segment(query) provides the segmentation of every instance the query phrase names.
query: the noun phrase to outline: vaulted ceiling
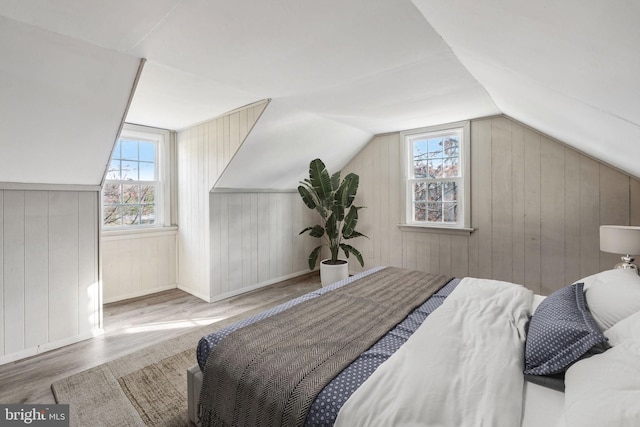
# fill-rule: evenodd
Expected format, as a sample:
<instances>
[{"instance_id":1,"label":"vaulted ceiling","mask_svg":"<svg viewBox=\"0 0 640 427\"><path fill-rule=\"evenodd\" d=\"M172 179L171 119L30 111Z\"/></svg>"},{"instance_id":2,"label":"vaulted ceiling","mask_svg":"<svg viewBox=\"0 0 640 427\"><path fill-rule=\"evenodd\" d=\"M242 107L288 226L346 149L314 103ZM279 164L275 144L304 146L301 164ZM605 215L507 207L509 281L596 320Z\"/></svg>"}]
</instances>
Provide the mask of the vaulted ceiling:
<instances>
[{"instance_id":1,"label":"vaulted ceiling","mask_svg":"<svg viewBox=\"0 0 640 427\"><path fill-rule=\"evenodd\" d=\"M179 130L265 98L273 101L219 182L220 187L239 188L243 187L294 188L309 159L321 154L333 170L341 167L375 134L503 113L636 176L640 176L640 101L640 4L636 1L602 2L598 0L517 2L501 0L412 0L329 0L320 2L307 0L135 0L57 0L1 0L0 13L0 181L99 185L123 116L132 123ZM126 109L141 58L147 58L130 107Z\"/></svg>"}]
</instances>

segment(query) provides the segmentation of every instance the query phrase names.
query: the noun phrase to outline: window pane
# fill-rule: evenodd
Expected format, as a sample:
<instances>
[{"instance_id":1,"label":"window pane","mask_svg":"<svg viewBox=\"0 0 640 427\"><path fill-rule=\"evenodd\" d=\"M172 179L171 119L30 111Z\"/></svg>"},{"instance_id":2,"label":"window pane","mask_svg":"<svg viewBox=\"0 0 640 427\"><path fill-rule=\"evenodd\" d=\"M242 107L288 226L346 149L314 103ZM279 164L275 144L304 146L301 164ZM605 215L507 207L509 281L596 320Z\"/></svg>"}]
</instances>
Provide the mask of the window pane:
<instances>
[{"instance_id":1,"label":"window pane","mask_svg":"<svg viewBox=\"0 0 640 427\"><path fill-rule=\"evenodd\" d=\"M123 211L123 225L132 225L139 224L140 214L140 205L126 205L122 207Z\"/></svg>"},{"instance_id":2,"label":"window pane","mask_svg":"<svg viewBox=\"0 0 640 427\"><path fill-rule=\"evenodd\" d=\"M142 185L140 188L140 202L146 204L154 204L155 202L155 186L151 185Z\"/></svg>"},{"instance_id":3,"label":"window pane","mask_svg":"<svg viewBox=\"0 0 640 427\"><path fill-rule=\"evenodd\" d=\"M123 192L122 197L123 198L122 203L125 204L137 204L140 202L139 197L139 186L136 184L132 185L123 185L122 192Z\"/></svg>"},{"instance_id":4,"label":"window pane","mask_svg":"<svg viewBox=\"0 0 640 427\"><path fill-rule=\"evenodd\" d=\"M121 189L120 185L116 184L105 184L103 191L103 202L105 206L110 205L115 205L120 203L121 199L120 189Z\"/></svg>"},{"instance_id":5,"label":"window pane","mask_svg":"<svg viewBox=\"0 0 640 427\"><path fill-rule=\"evenodd\" d=\"M457 199L457 183L455 182L446 182L442 184L443 186L443 200L446 201L456 201Z\"/></svg>"},{"instance_id":6,"label":"window pane","mask_svg":"<svg viewBox=\"0 0 640 427\"><path fill-rule=\"evenodd\" d=\"M107 173L106 179L111 180L119 180L121 179L120 168L120 160L114 159L113 159L110 164Z\"/></svg>"},{"instance_id":7,"label":"window pane","mask_svg":"<svg viewBox=\"0 0 640 427\"><path fill-rule=\"evenodd\" d=\"M459 157L459 139L458 135L448 135L444 140L444 155L451 157Z\"/></svg>"},{"instance_id":8,"label":"window pane","mask_svg":"<svg viewBox=\"0 0 640 427\"><path fill-rule=\"evenodd\" d=\"M104 206L104 226L107 227L122 226L122 212L120 206Z\"/></svg>"},{"instance_id":9,"label":"window pane","mask_svg":"<svg viewBox=\"0 0 640 427\"><path fill-rule=\"evenodd\" d=\"M155 144L151 142L139 141L139 161L155 162Z\"/></svg>"},{"instance_id":10,"label":"window pane","mask_svg":"<svg viewBox=\"0 0 640 427\"><path fill-rule=\"evenodd\" d=\"M143 224L155 224L155 206L153 205L142 205L142 210L140 223Z\"/></svg>"},{"instance_id":11,"label":"window pane","mask_svg":"<svg viewBox=\"0 0 640 427\"><path fill-rule=\"evenodd\" d=\"M431 202L437 201L438 202L442 200L442 184L440 183L429 183L428 186L428 193L427 200Z\"/></svg>"},{"instance_id":12,"label":"window pane","mask_svg":"<svg viewBox=\"0 0 640 427\"><path fill-rule=\"evenodd\" d=\"M422 202L416 202L414 205L414 220L417 221L426 221L426 217L427 209L426 203Z\"/></svg>"},{"instance_id":13,"label":"window pane","mask_svg":"<svg viewBox=\"0 0 640 427\"><path fill-rule=\"evenodd\" d=\"M121 157L121 148L120 141L118 141L115 146L114 149L112 157L114 159L120 159Z\"/></svg>"},{"instance_id":14,"label":"window pane","mask_svg":"<svg viewBox=\"0 0 640 427\"><path fill-rule=\"evenodd\" d=\"M144 162L139 162L139 180L144 181L155 181L155 167L154 163Z\"/></svg>"},{"instance_id":15,"label":"window pane","mask_svg":"<svg viewBox=\"0 0 640 427\"><path fill-rule=\"evenodd\" d=\"M432 138L428 140L428 157L431 158L441 158L442 156L442 138Z\"/></svg>"},{"instance_id":16,"label":"window pane","mask_svg":"<svg viewBox=\"0 0 640 427\"><path fill-rule=\"evenodd\" d=\"M442 159L433 159L428 161L428 177L431 178L441 178L443 174L443 166Z\"/></svg>"},{"instance_id":17,"label":"window pane","mask_svg":"<svg viewBox=\"0 0 640 427\"><path fill-rule=\"evenodd\" d=\"M130 161L121 161L121 180L133 180L138 181L138 172L139 166L138 162Z\"/></svg>"},{"instance_id":18,"label":"window pane","mask_svg":"<svg viewBox=\"0 0 640 427\"><path fill-rule=\"evenodd\" d=\"M121 158L129 160L138 160L138 141L125 139L120 139L121 147Z\"/></svg>"},{"instance_id":19,"label":"window pane","mask_svg":"<svg viewBox=\"0 0 640 427\"><path fill-rule=\"evenodd\" d=\"M443 202L443 218L444 222L456 222L457 220L457 203L449 203L445 202L444 204Z\"/></svg>"},{"instance_id":20,"label":"window pane","mask_svg":"<svg viewBox=\"0 0 640 427\"><path fill-rule=\"evenodd\" d=\"M426 183L422 182L418 183L414 183L414 201L422 201L426 200L427 188L427 187Z\"/></svg>"},{"instance_id":21,"label":"window pane","mask_svg":"<svg viewBox=\"0 0 640 427\"><path fill-rule=\"evenodd\" d=\"M428 203L427 210L427 221L432 222L442 222L442 204L440 203L434 202L436 203Z\"/></svg>"},{"instance_id":22,"label":"window pane","mask_svg":"<svg viewBox=\"0 0 640 427\"><path fill-rule=\"evenodd\" d=\"M416 141L413 141L413 157L414 177L419 178L423 178L427 177L427 165L426 161L427 155L427 144L425 140L420 140Z\"/></svg>"},{"instance_id":23,"label":"window pane","mask_svg":"<svg viewBox=\"0 0 640 427\"><path fill-rule=\"evenodd\" d=\"M459 158L455 157L449 157L444 159L444 177L460 177Z\"/></svg>"}]
</instances>

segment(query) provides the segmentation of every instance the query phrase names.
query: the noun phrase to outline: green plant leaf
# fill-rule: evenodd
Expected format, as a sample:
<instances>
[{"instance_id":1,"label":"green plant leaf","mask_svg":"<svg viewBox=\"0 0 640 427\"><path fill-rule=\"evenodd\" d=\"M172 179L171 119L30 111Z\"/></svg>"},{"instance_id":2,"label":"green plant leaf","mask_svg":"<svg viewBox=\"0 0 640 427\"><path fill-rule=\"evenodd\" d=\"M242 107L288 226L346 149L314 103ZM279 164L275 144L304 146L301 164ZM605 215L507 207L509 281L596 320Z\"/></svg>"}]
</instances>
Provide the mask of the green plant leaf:
<instances>
[{"instance_id":1,"label":"green plant leaf","mask_svg":"<svg viewBox=\"0 0 640 427\"><path fill-rule=\"evenodd\" d=\"M308 208L312 209L316 209L317 206L314 199L312 194L310 193L308 189L301 185L302 186L298 186L298 191L303 201Z\"/></svg>"},{"instance_id":2,"label":"green plant leaf","mask_svg":"<svg viewBox=\"0 0 640 427\"><path fill-rule=\"evenodd\" d=\"M333 193L331 178L324 163L319 159L315 159L310 162L309 169L310 184L317 195L321 205L324 200L330 199Z\"/></svg>"},{"instance_id":3,"label":"green plant leaf","mask_svg":"<svg viewBox=\"0 0 640 427\"><path fill-rule=\"evenodd\" d=\"M342 231L342 235L346 238L352 235L355 230L357 224L358 216L358 212L357 214L358 209L353 205L349 210L345 218L344 219Z\"/></svg>"},{"instance_id":4,"label":"green plant leaf","mask_svg":"<svg viewBox=\"0 0 640 427\"><path fill-rule=\"evenodd\" d=\"M317 246L311 253L308 259L309 266L310 270L312 270L316 267L318 257L322 246Z\"/></svg>"},{"instance_id":5,"label":"green plant leaf","mask_svg":"<svg viewBox=\"0 0 640 427\"><path fill-rule=\"evenodd\" d=\"M336 239L338 236L338 223L336 215L333 212L327 219L325 225L326 232L329 239Z\"/></svg>"},{"instance_id":6,"label":"green plant leaf","mask_svg":"<svg viewBox=\"0 0 640 427\"><path fill-rule=\"evenodd\" d=\"M340 244L341 249L342 249L345 254L346 257L349 258L349 253L353 254L354 256L358 261L363 268L364 264L364 263L362 255L359 251L350 245L344 244Z\"/></svg>"},{"instance_id":7,"label":"green plant leaf","mask_svg":"<svg viewBox=\"0 0 640 427\"><path fill-rule=\"evenodd\" d=\"M332 190L336 192L339 187L340 183L340 171L338 171L331 176Z\"/></svg>"},{"instance_id":8,"label":"green plant leaf","mask_svg":"<svg viewBox=\"0 0 640 427\"><path fill-rule=\"evenodd\" d=\"M325 232L325 229L320 225L316 225L313 227L311 227L310 235L313 237L319 238L323 236Z\"/></svg>"},{"instance_id":9,"label":"green plant leaf","mask_svg":"<svg viewBox=\"0 0 640 427\"><path fill-rule=\"evenodd\" d=\"M340 201L338 202L346 208L349 208L352 204L355 198L359 184L359 176L353 173L349 173L344 179L341 184L337 191L337 195L336 199Z\"/></svg>"},{"instance_id":10,"label":"green plant leaf","mask_svg":"<svg viewBox=\"0 0 640 427\"><path fill-rule=\"evenodd\" d=\"M343 238L346 239L351 239L359 237L363 237L367 238L369 237L359 232L354 230L349 236L347 236L343 234Z\"/></svg>"},{"instance_id":11,"label":"green plant leaf","mask_svg":"<svg viewBox=\"0 0 640 427\"><path fill-rule=\"evenodd\" d=\"M306 228L302 230L299 234L300 235L301 235L308 231L313 229L313 227L306 227Z\"/></svg>"}]
</instances>

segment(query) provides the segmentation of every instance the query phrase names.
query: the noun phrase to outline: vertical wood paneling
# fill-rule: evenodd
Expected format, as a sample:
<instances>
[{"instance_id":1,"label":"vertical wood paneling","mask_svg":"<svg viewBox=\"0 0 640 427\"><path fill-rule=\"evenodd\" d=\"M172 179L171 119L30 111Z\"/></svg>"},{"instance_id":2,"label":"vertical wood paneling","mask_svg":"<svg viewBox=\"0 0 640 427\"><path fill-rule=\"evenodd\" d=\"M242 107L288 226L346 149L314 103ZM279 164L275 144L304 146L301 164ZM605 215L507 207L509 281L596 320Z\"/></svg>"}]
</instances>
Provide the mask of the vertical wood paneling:
<instances>
[{"instance_id":1,"label":"vertical wood paneling","mask_svg":"<svg viewBox=\"0 0 640 427\"><path fill-rule=\"evenodd\" d=\"M24 191L6 191L4 197L5 206L4 215L4 296L6 302L4 308L5 340L5 353L13 353L25 349L25 215Z\"/></svg>"},{"instance_id":2,"label":"vertical wood paneling","mask_svg":"<svg viewBox=\"0 0 640 427\"><path fill-rule=\"evenodd\" d=\"M5 349L5 336L4 331L5 327L4 316L4 308L5 304L4 291L4 240L5 242L4 233L4 199L5 191L0 189L0 355L6 354Z\"/></svg>"},{"instance_id":3,"label":"vertical wood paneling","mask_svg":"<svg viewBox=\"0 0 640 427\"><path fill-rule=\"evenodd\" d=\"M539 134L529 129L525 129L524 136L525 140L524 144L525 160L525 193L524 195L525 205L524 231L525 241L524 285L539 294L541 290L541 205L542 201L541 196L541 138Z\"/></svg>"},{"instance_id":4,"label":"vertical wood paneling","mask_svg":"<svg viewBox=\"0 0 640 427\"><path fill-rule=\"evenodd\" d=\"M78 229L79 214L78 199L78 193L72 192L49 192L49 243L50 247L49 258L50 267L49 272L50 295L49 306L49 335L51 340L56 341L78 334L79 328L78 310L79 298L78 292L79 280L78 257L79 253L78 240L79 236Z\"/></svg>"},{"instance_id":5,"label":"vertical wood paneling","mask_svg":"<svg viewBox=\"0 0 640 427\"><path fill-rule=\"evenodd\" d=\"M78 311L79 315L79 334L83 335L90 333L100 326L98 316L101 309L99 300L98 265L98 225L94 218L99 218L98 205L98 193L83 192L78 194L79 212L78 228L79 236L78 241L79 255L78 259L79 277L78 291L79 297Z\"/></svg>"},{"instance_id":6,"label":"vertical wood paneling","mask_svg":"<svg viewBox=\"0 0 640 427\"><path fill-rule=\"evenodd\" d=\"M524 126L511 122L511 142L512 164L511 176L512 186L512 262L511 269L512 275L511 280L515 283L525 284L525 222L525 158L524 135Z\"/></svg>"},{"instance_id":7,"label":"vertical wood paneling","mask_svg":"<svg viewBox=\"0 0 640 427\"><path fill-rule=\"evenodd\" d=\"M544 267L541 272L541 293L547 294L556 289L562 287L565 282L564 274L565 214L564 159L564 151L563 147L547 138L541 138L541 145L541 257L541 262Z\"/></svg>"},{"instance_id":8,"label":"vertical wood paneling","mask_svg":"<svg viewBox=\"0 0 640 427\"><path fill-rule=\"evenodd\" d=\"M472 173L472 182L475 182L473 197L478 197L475 213L472 213L472 224L477 228L475 232L478 240L478 261L477 278L492 278L492 239L493 235L492 228L492 215L491 211L492 189L491 177L492 169L492 147L491 120L483 120L472 124L472 145L477 145L476 158L472 160L474 167Z\"/></svg>"},{"instance_id":9,"label":"vertical wood paneling","mask_svg":"<svg viewBox=\"0 0 640 427\"><path fill-rule=\"evenodd\" d=\"M372 239L358 243L367 258L368 267L396 262L395 254L401 254L400 265L425 271L509 280L523 284L538 293L547 294L577 279L611 267L618 259L617 255L599 253L599 224L640 224L640 182L586 157L538 132L510 119L501 117L475 120L471 122L472 226L475 230L470 236L462 236L405 230L398 234L398 242L393 236L397 229L397 218L393 211L395 204L404 205L403 189L387 175L402 176L401 161L393 156L393 144L400 145L399 134L377 136L343 169L343 173L354 172L360 174L361 182L358 198L368 207L359 221Z\"/></svg>"},{"instance_id":10,"label":"vertical wood paneling","mask_svg":"<svg viewBox=\"0 0 640 427\"><path fill-rule=\"evenodd\" d=\"M513 259L512 254L513 217L512 192L512 159L511 136L511 122L505 118L496 118L491 121L491 165L491 237L492 277L499 280L508 281L512 280Z\"/></svg>"},{"instance_id":11,"label":"vertical wood paneling","mask_svg":"<svg viewBox=\"0 0 640 427\"><path fill-rule=\"evenodd\" d=\"M1 360L13 360L35 354L45 348L53 348L88 337L91 330L98 325L100 309L98 301L90 298L98 292L97 230L99 217L97 210L98 192L2 190L0 194L0 351ZM80 200L89 201L90 205L80 204ZM88 279L81 282L80 277Z\"/></svg>"},{"instance_id":12,"label":"vertical wood paneling","mask_svg":"<svg viewBox=\"0 0 640 427\"><path fill-rule=\"evenodd\" d=\"M565 180L565 251L564 255L565 273L565 283L569 284L581 278L580 271L580 260L581 256L580 241L580 154L566 147L564 156L565 160L565 172L564 176Z\"/></svg>"},{"instance_id":13,"label":"vertical wood paneling","mask_svg":"<svg viewBox=\"0 0 640 427\"><path fill-rule=\"evenodd\" d=\"M402 187L401 158L402 149L400 139L398 134L393 134L388 136L388 142L389 182L389 193L390 223L401 224L404 200L400 191ZM402 234L398 227L390 227L390 246L391 250L390 259L390 266L401 266L403 262L402 259L402 252L394 249L402 246ZM364 210L362 214L368 214ZM363 240L359 238L359 242Z\"/></svg>"},{"instance_id":14,"label":"vertical wood paneling","mask_svg":"<svg viewBox=\"0 0 640 427\"><path fill-rule=\"evenodd\" d=\"M25 211L25 298L28 302L25 306L25 347L30 348L48 342L48 312L49 290L48 276L49 264L48 254L49 250L48 233L48 195L46 191L30 191L25 193L24 205ZM83 218L95 224L95 219L91 217ZM89 265L93 272L97 272L97 266ZM97 248L96 242L91 242L95 245L91 249ZM95 312L95 307L92 307L92 313Z\"/></svg>"},{"instance_id":15,"label":"vertical wood paneling","mask_svg":"<svg viewBox=\"0 0 640 427\"><path fill-rule=\"evenodd\" d=\"M629 225L629 209L630 205L629 196L629 177L617 171L600 164L600 216L601 224L616 225ZM612 268L616 263L620 262L620 255L601 252L600 261L600 269L607 269Z\"/></svg>"},{"instance_id":16,"label":"vertical wood paneling","mask_svg":"<svg viewBox=\"0 0 640 427\"><path fill-rule=\"evenodd\" d=\"M630 177L630 208L629 223L630 225L639 226L640 224L640 181Z\"/></svg>"},{"instance_id":17,"label":"vertical wood paneling","mask_svg":"<svg viewBox=\"0 0 640 427\"><path fill-rule=\"evenodd\" d=\"M248 259L249 267L245 267L242 260L239 269L232 268L227 262L237 259L230 256L228 249L230 232L227 227L224 241L216 240L212 238L220 239L222 228L230 223L213 221L213 210L228 215L213 204L218 200L210 199L210 191L239 147L246 137L266 103L262 103L236 111L183 131L178 134L178 161L181 170L178 176L178 208L180 219L178 262L179 267L178 276L180 287L206 299L229 290L229 275L232 274L232 281L240 283L249 279L252 259ZM242 246L236 248L235 254L241 252ZM241 245L247 245L247 241L240 241ZM213 226L219 227L212 231Z\"/></svg>"}]
</instances>

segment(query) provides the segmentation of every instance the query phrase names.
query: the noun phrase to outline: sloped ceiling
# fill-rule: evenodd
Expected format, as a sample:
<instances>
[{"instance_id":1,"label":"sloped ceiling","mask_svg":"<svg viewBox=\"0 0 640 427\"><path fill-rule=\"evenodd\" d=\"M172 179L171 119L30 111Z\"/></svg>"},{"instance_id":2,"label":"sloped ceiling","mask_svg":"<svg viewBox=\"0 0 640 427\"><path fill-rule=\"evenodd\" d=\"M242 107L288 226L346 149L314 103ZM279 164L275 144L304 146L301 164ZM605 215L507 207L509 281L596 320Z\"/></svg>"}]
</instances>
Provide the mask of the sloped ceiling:
<instances>
[{"instance_id":1,"label":"sloped ceiling","mask_svg":"<svg viewBox=\"0 0 640 427\"><path fill-rule=\"evenodd\" d=\"M640 168L633 160L639 153L640 65L637 2L553 1L524 2L456 0L441 2L433 0L268 1L246 0L114 0L107 2L80 0L3 0L0 4L0 22L3 83L22 106L13 112L12 101L0 99L0 112L12 111L3 128L15 139L27 125L37 121L39 133L56 134L46 142L32 134L16 143L3 137L1 146L0 181L48 182L55 174L61 182L100 182L113 139L92 148L91 161L95 175L30 168L32 153L56 151L73 157L82 144L70 143L61 129L76 131L64 119L85 124L84 132L100 129L100 142L116 127L116 114L88 115L77 101L75 108L55 109L68 101L67 89L99 100L102 107L125 109L121 100L135 77L135 59L148 59L127 116L128 122L179 130L262 99L272 99L266 111L217 184L221 188L294 188L312 157L321 156L334 171L346 163L374 134L504 113L639 177ZM93 73L92 60L119 75L102 80L102 85L56 88L69 73L69 81ZM67 71L50 73L59 54L72 46L90 53L66 59ZM40 58L46 51L51 64L39 68L19 60L24 57ZM9 35L38 32L42 35L32 39ZM28 113L29 107L43 110L37 117ZM11 164L21 164L21 172L11 168Z\"/></svg>"}]
</instances>

